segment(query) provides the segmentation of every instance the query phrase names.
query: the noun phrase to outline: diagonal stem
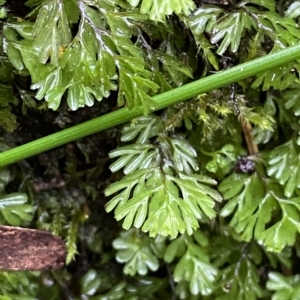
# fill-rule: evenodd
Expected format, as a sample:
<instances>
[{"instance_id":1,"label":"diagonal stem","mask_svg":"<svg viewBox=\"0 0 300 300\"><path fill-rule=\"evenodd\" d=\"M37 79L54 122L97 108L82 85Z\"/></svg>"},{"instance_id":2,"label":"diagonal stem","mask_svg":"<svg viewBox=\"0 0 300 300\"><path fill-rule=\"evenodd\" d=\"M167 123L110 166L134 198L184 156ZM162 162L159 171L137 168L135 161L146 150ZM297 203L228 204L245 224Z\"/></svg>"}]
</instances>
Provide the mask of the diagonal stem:
<instances>
[{"instance_id":1,"label":"diagonal stem","mask_svg":"<svg viewBox=\"0 0 300 300\"><path fill-rule=\"evenodd\" d=\"M282 50L253 60L209 76L153 97L157 105L153 110L154 111L173 105L178 102L193 98L200 94L204 93L255 75L267 70L280 66L300 58L300 44ZM143 114L143 107L136 107L131 110L123 108L83 123L61 131L39 139L1 153L0 154L0 167L2 167L62 145L75 140L118 125L140 116Z\"/></svg>"}]
</instances>

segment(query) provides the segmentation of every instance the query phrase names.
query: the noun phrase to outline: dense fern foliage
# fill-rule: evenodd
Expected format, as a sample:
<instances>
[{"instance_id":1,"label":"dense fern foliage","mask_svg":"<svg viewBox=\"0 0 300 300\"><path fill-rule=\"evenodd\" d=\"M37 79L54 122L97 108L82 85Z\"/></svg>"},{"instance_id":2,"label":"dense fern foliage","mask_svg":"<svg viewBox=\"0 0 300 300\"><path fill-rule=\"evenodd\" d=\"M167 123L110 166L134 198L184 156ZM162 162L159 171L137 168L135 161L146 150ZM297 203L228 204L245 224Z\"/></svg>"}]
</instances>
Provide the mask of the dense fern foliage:
<instances>
[{"instance_id":1,"label":"dense fern foliage","mask_svg":"<svg viewBox=\"0 0 300 300\"><path fill-rule=\"evenodd\" d=\"M299 43L300 1L250 0L239 1L207 0L49 0L9 1L0 0L1 35L0 74L0 148L1 152L123 107L133 108L140 107L145 114L120 127L113 128L10 166L0 170L0 223L8 225L30 227L48 230L65 238L68 252L66 268L53 272L0 272L0 299L207 299L221 300L230 299L300 299L299 269L300 195L300 85L299 81L300 61L295 61L169 107L153 113L154 101L152 97L195 80Z\"/></svg>"}]
</instances>

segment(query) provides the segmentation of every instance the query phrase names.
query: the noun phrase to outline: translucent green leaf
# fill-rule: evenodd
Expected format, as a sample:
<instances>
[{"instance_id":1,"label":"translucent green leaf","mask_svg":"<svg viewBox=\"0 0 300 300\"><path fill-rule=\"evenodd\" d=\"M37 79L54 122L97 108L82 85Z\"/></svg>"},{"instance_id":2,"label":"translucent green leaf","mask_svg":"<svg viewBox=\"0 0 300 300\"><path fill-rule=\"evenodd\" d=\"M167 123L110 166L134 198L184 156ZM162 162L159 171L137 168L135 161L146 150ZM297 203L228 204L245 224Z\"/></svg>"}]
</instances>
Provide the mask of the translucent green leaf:
<instances>
[{"instance_id":1,"label":"translucent green leaf","mask_svg":"<svg viewBox=\"0 0 300 300\"><path fill-rule=\"evenodd\" d=\"M295 116L299 116L300 114L300 100L299 102L300 93L299 84L293 84L290 88L286 90L282 93L282 97L284 101L284 105L287 109L291 109L295 115Z\"/></svg>"},{"instance_id":2,"label":"translucent green leaf","mask_svg":"<svg viewBox=\"0 0 300 300\"><path fill-rule=\"evenodd\" d=\"M171 139L167 137L160 137L159 142L159 148L149 144L135 144L122 147L111 152L109 157L119 157L117 161L111 165L111 170L118 170L123 167L126 175L121 181L112 184L105 192L107 196L117 192L120 192L105 205L108 212L115 208L115 216L117 220L124 219L123 227L128 230L132 225L149 233L152 238L157 235L168 236L174 238L180 233L192 234L199 226L199 220L205 217L211 218L215 217L214 202L223 200L218 192L208 187L207 184L217 184L214 180L206 176L194 175L184 175L192 173L192 169L197 170L198 165L195 159L196 152L184 138L175 137ZM139 132L135 130L139 123L134 123L126 128L125 133L130 138L136 137ZM180 169L179 178L165 174L162 170L162 164L167 164L163 169L175 168ZM137 138L147 142L148 128L143 125L143 119L140 128L144 137ZM145 116L145 120L150 119ZM169 160L165 159L170 156Z\"/></svg>"},{"instance_id":3,"label":"translucent green leaf","mask_svg":"<svg viewBox=\"0 0 300 300\"><path fill-rule=\"evenodd\" d=\"M185 280L190 282L190 290L192 294L196 295L200 293L203 295L208 295L212 292L213 288L213 283L219 271L211 264L207 261L207 257L200 248L195 245L190 245L185 255L181 258L179 262L176 266L174 272L174 280L178 282Z\"/></svg>"},{"instance_id":4,"label":"translucent green leaf","mask_svg":"<svg viewBox=\"0 0 300 300\"><path fill-rule=\"evenodd\" d=\"M3 32L4 34L6 39L9 41L16 42L20 39L18 39L18 35L16 31L16 30L13 29L13 26L9 26L12 24L10 23L8 23L5 27L4 25ZM6 46L4 42L4 47ZM14 23L13 24L14 26Z\"/></svg>"},{"instance_id":5,"label":"translucent green leaf","mask_svg":"<svg viewBox=\"0 0 300 300\"><path fill-rule=\"evenodd\" d=\"M11 225L18 226L23 222L28 222L32 220L34 210L31 205L25 204L28 199L26 194L16 193L9 194L0 196L0 213L2 216L0 218L2 224L4 220Z\"/></svg>"},{"instance_id":6,"label":"translucent green leaf","mask_svg":"<svg viewBox=\"0 0 300 300\"><path fill-rule=\"evenodd\" d=\"M150 193L146 191L142 192L144 193L139 193L135 195L125 204L121 207L120 207L115 211L116 215L116 219L119 220L125 217L125 219L123 223L123 228L127 230L132 227L132 223L136 228L140 228L144 223L147 215L149 196L150 198Z\"/></svg>"},{"instance_id":7,"label":"translucent green leaf","mask_svg":"<svg viewBox=\"0 0 300 300\"><path fill-rule=\"evenodd\" d=\"M110 166L111 171L114 172L124 167L124 173L129 174L138 169L145 169L151 165L151 161L155 159L158 154L158 150L151 145L135 144L132 145L124 146L110 152L110 158L121 157Z\"/></svg>"},{"instance_id":8,"label":"translucent green leaf","mask_svg":"<svg viewBox=\"0 0 300 300\"><path fill-rule=\"evenodd\" d=\"M283 210L283 218L278 222L260 234L260 238L261 242L263 242L266 247L268 251L272 251L279 252L287 245L293 245L296 237L296 233L299 232L299 227L300 223L299 216L299 208L300 198L294 200L294 202L298 203L298 210L297 212L291 207L287 204L281 202L281 207Z\"/></svg>"},{"instance_id":9,"label":"translucent green leaf","mask_svg":"<svg viewBox=\"0 0 300 300\"><path fill-rule=\"evenodd\" d=\"M144 239L140 236L136 230L131 230L126 232L125 231L121 232L121 237L113 241L113 247L118 250L116 257L117 261L121 263L126 263L124 269L124 273L132 276L138 273L141 275L147 274L148 270L155 271L157 270L159 265L157 258L153 254L151 248L150 240L144 237Z\"/></svg>"},{"instance_id":10,"label":"translucent green leaf","mask_svg":"<svg viewBox=\"0 0 300 300\"><path fill-rule=\"evenodd\" d=\"M292 74L290 71L297 65L297 68L299 68L299 64L295 64L289 63L291 64L286 64L285 66L279 67L275 69L268 70L258 75L252 85L252 88L257 88L260 86L262 86L263 91L269 90L272 87L279 90L285 90L295 82L296 78L295 74Z\"/></svg>"},{"instance_id":11,"label":"translucent green leaf","mask_svg":"<svg viewBox=\"0 0 300 300\"><path fill-rule=\"evenodd\" d=\"M117 86L115 82L113 81L117 80L117 76L115 63L114 58L107 47L102 47L99 49L98 56L98 60L96 63L95 71L95 75L100 79L103 86L103 95L108 96L106 91L115 90L117 90Z\"/></svg>"},{"instance_id":12,"label":"translucent green leaf","mask_svg":"<svg viewBox=\"0 0 300 300\"><path fill-rule=\"evenodd\" d=\"M113 34L114 35L125 36L129 37L133 34L134 22L131 21L131 17L133 19L137 19L139 16L139 14L134 14L133 12L121 13L123 14L118 13L114 13L110 12L106 17L107 17L107 23L108 23ZM146 19L142 20L145 21L145 20Z\"/></svg>"},{"instance_id":13,"label":"translucent green leaf","mask_svg":"<svg viewBox=\"0 0 300 300\"><path fill-rule=\"evenodd\" d=\"M275 292L272 297L272 299L277 300L283 299L294 300L298 299L300 295L300 279L299 275L292 276L286 277L278 273L274 272L270 272L266 287L270 290Z\"/></svg>"},{"instance_id":14,"label":"translucent green leaf","mask_svg":"<svg viewBox=\"0 0 300 300\"><path fill-rule=\"evenodd\" d=\"M28 198L26 194L17 193L13 193L13 194L2 195L0 199L0 208L5 208L6 206L15 205L21 205L27 202L28 200Z\"/></svg>"},{"instance_id":15,"label":"translucent green leaf","mask_svg":"<svg viewBox=\"0 0 300 300\"><path fill-rule=\"evenodd\" d=\"M244 175L232 174L234 175L228 177L224 179L218 187L219 191L220 191L225 199L228 199L232 198L240 193L244 185L244 184L248 184L249 177L246 176L248 175ZM222 217L223 216L227 216L228 215L221 212ZM225 208L226 206L222 209L225 211L226 210Z\"/></svg>"},{"instance_id":16,"label":"translucent green leaf","mask_svg":"<svg viewBox=\"0 0 300 300\"><path fill-rule=\"evenodd\" d=\"M86 24L83 25L84 30L78 34L71 45L64 52L59 62L59 67L55 68L50 68L49 74L44 78L32 86L33 89L39 89L37 96L38 99L45 97L49 107L55 110L59 107L62 96L68 90L67 102L71 110L76 110L81 107L88 106L92 106L95 100L101 101L103 97L108 97L111 90L116 90L117 87L113 80L117 79L116 75L115 64L111 50L105 46L98 50L99 45L92 27Z\"/></svg>"},{"instance_id":17,"label":"translucent green leaf","mask_svg":"<svg viewBox=\"0 0 300 300\"><path fill-rule=\"evenodd\" d=\"M23 43L19 43L13 42L11 43L14 47L20 51L24 65L25 65L31 75L32 83L34 83L38 82L46 77L48 73L48 69L45 65L41 64L38 60L39 50L33 46L31 41L27 41Z\"/></svg>"},{"instance_id":18,"label":"translucent green leaf","mask_svg":"<svg viewBox=\"0 0 300 300\"><path fill-rule=\"evenodd\" d=\"M43 4L39 10L39 13L36 21L34 25L33 34L35 40L34 45L40 49L39 60L40 62L44 63L50 58L52 64L56 64L60 58L60 54L61 48L66 46L70 43L71 39L71 34L68 22L68 18L65 12L63 3L53 0L46 0Z\"/></svg>"},{"instance_id":19,"label":"translucent green leaf","mask_svg":"<svg viewBox=\"0 0 300 300\"><path fill-rule=\"evenodd\" d=\"M79 10L76 1L72 0L65 0L64 3L64 11L67 17L70 24L76 23L78 21L79 17Z\"/></svg>"},{"instance_id":20,"label":"translucent green leaf","mask_svg":"<svg viewBox=\"0 0 300 300\"><path fill-rule=\"evenodd\" d=\"M119 82L118 105L122 106L126 103L129 109L139 106L143 106L145 112L149 112L150 109L154 108L156 104L152 98L147 94L150 93L154 94L158 90L159 86L155 83L151 81L152 73L144 69L144 61L139 58L128 57L124 56L120 56L118 59L119 77Z\"/></svg>"},{"instance_id":21,"label":"translucent green leaf","mask_svg":"<svg viewBox=\"0 0 300 300\"><path fill-rule=\"evenodd\" d=\"M300 1L296 1L292 3L291 3L285 12L285 16L291 18L295 18L299 17L300 13Z\"/></svg>"},{"instance_id":22,"label":"translucent green leaf","mask_svg":"<svg viewBox=\"0 0 300 300\"><path fill-rule=\"evenodd\" d=\"M222 40L221 44L218 48L217 53L221 56L227 49L230 45L230 49L234 54L238 49L244 29L250 29L254 23L249 17L247 13L241 11L239 12L234 12L229 15L224 17L220 19L213 29L213 36L211 39L211 43L215 44Z\"/></svg>"},{"instance_id":23,"label":"translucent green leaf","mask_svg":"<svg viewBox=\"0 0 300 300\"><path fill-rule=\"evenodd\" d=\"M172 84L173 82L178 86L182 85L184 80L185 79L183 75L187 76L185 77L193 78L192 69L188 67L173 57L177 54L175 53L174 52L174 56L172 56L168 54L161 55L161 53L157 51L158 52L154 52L154 57L158 60L163 64L163 70L166 70L169 74L164 76L166 76L169 83Z\"/></svg>"},{"instance_id":24,"label":"translucent green leaf","mask_svg":"<svg viewBox=\"0 0 300 300\"><path fill-rule=\"evenodd\" d=\"M139 4L140 0L127 0L127 1L131 6L135 7Z\"/></svg>"},{"instance_id":25,"label":"translucent green leaf","mask_svg":"<svg viewBox=\"0 0 300 300\"><path fill-rule=\"evenodd\" d=\"M222 282L225 286L224 293L225 291L223 298L222 296L217 298L219 300L232 299L236 299L240 300L245 299L249 299L253 300L261 298L266 295L266 294L260 285L260 279L258 271L256 266L251 259L251 257L244 257L236 263L232 264L224 269Z\"/></svg>"},{"instance_id":26,"label":"translucent green leaf","mask_svg":"<svg viewBox=\"0 0 300 300\"><path fill-rule=\"evenodd\" d=\"M69 86L68 91L68 95L67 102L70 109L74 111L81 107L88 106L92 106L94 102L94 98L93 97L90 93L86 91L84 85L82 84L73 84Z\"/></svg>"},{"instance_id":27,"label":"translucent green leaf","mask_svg":"<svg viewBox=\"0 0 300 300\"><path fill-rule=\"evenodd\" d=\"M253 175L244 181L244 188L236 195L232 194L228 202L221 211L221 216L227 216L236 209L235 213L231 219L230 224L237 232L242 233L241 237L246 241L250 241L253 237L259 241L270 251L280 252L286 245L292 245L295 241L295 237L298 230L300 205L299 204L299 197L292 200L284 199L280 186L270 181L266 182L257 176ZM272 213L280 208L282 215L282 219L277 220L275 224L268 228L266 228L272 217ZM221 193L224 189L225 194L228 186L221 183L219 187ZM231 176L224 180L229 184L229 179L236 176Z\"/></svg>"},{"instance_id":28,"label":"translucent green leaf","mask_svg":"<svg viewBox=\"0 0 300 300\"><path fill-rule=\"evenodd\" d=\"M208 218L213 218L216 214L213 208L215 205L214 201L222 201L222 199L218 192L199 182L197 177L187 176L181 174L179 179L172 178L178 185L178 186L181 191L183 198L188 204L188 205L194 209L194 215L198 211L199 215L196 217L201 218L201 210Z\"/></svg>"},{"instance_id":29,"label":"translucent green leaf","mask_svg":"<svg viewBox=\"0 0 300 300\"><path fill-rule=\"evenodd\" d=\"M268 162L269 166L267 171L269 176L274 176L278 180L281 185L285 185L284 192L286 197L291 197L295 189L300 186L298 180L300 177L300 171L297 167L299 160L299 149L298 151L299 146L292 140L291 140L286 143L281 145L272 150L269 157L270 157Z\"/></svg>"},{"instance_id":30,"label":"translucent green leaf","mask_svg":"<svg viewBox=\"0 0 300 300\"><path fill-rule=\"evenodd\" d=\"M91 269L81 278L82 292L83 294L91 296L95 294L101 283L101 280L99 276L95 270Z\"/></svg>"},{"instance_id":31,"label":"translucent green leaf","mask_svg":"<svg viewBox=\"0 0 300 300\"><path fill-rule=\"evenodd\" d=\"M46 101L49 103L48 107L54 110L58 109L59 105L60 105L61 99L65 91L65 88L67 87L59 86L54 87L56 88L51 89L45 97Z\"/></svg>"},{"instance_id":32,"label":"translucent green leaf","mask_svg":"<svg viewBox=\"0 0 300 300\"><path fill-rule=\"evenodd\" d=\"M233 165L236 161L236 154L233 145L229 144L228 144L224 146L219 150L211 154L213 159L206 164L206 169L210 171L210 172L217 173L218 169L222 169L225 174L229 172L232 169Z\"/></svg>"},{"instance_id":33,"label":"translucent green leaf","mask_svg":"<svg viewBox=\"0 0 300 300\"><path fill-rule=\"evenodd\" d=\"M140 118L134 119L129 123L130 124L124 126L122 130L121 142L125 142L130 141L137 137L136 144L140 143L142 144L148 142L148 140L152 137L156 136L158 133L158 131L161 126L161 118L159 118L153 115L149 114L149 115L138 117Z\"/></svg>"},{"instance_id":34,"label":"translucent green leaf","mask_svg":"<svg viewBox=\"0 0 300 300\"><path fill-rule=\"evenodd\" d=\"M184 139L176 138L175 137L167 141L171 144L165 147L171 147L173 153L172 158L174 162L174 166L179 172L183 172L187 174L191 174L193 171L197 171L198 169L198 164L195 158L196 156L196 152L192 146Z\"/></svg>"},{"instance_id":35,"label":"translucent green leaf","mask_svg":"<svg viewBox=\"0 0 300 300\"><path fill-rule=\"evenodd\" d=\"M8 169L4 168L3 168L1 169L0 170L0 192L3 192L6 186L11 180L11 175Z\"/></svg>"},{"instance_id":36,"label":"translucent green leaf","mask_svg":"<svg viewBox=\"0 0 300 300\"><path fill-rule=\"evenodd\" d=\"M274 199L269 195L265 196L265 190L262 181L258 177L254 176L246 180L244 189L236 196L231 199L224 207L221 211L221 216L226 216L231 213L232 213L234 208L238 208L237 209L230 223L230 225L234 226L237 232L242 232L242 238L248 241L254 236L253 235L257 238L258 236L264 229L265 224L270 220L272 210L276 207L276 203L274 203ZM221 185L220 190L222 191L223 187Z\"/></svg>"},{"instance_id":37,"label":"translucent green leaf","mask_svg":"<svg viewBox=\"0 0 300 300\"><path fill-rule=\"evenodd\" d=\"M288 282L287 278L286 278L280 274L274 272L270 272L268 278L269 276L269 279L267 283L267 288L271 290L273 290L288 289L290 288L290 284Z\"/></svg>"},{"instance_id":38,"label":"translucent green leaf","mask_svg":"<svg viewBox=\"0 0 300 300\"><path fill-rule=\"evenodd\" d=\"M25 68L20 51L17 50L11 43L7 43L7 45L5 45L4 50L13 66L18 70L24 70Z\"/></svg>"},{"instance_id":39,"label":"translucent green leaf","mask_svg":"<svg viewBox=\"0 0 300 300\"><path fill-rule=\"evenodd\" d=\"M171 241L166 250L164 256L164 260L169 263L171 263L175 258L176 257L182 257L184 254L186 250L186 246L183 237L181 236L182 237L177 237L177 238Z\"/></svg>"},{"instance_id":40,"label":"translucent green leaf","mask_svg":"<svg viewBox=\"0 0 300 300\"><path fill-rule=\"evenodd\" d=\"M166 16L170 15L173 13L180 14L189 15L191 11L193 11L196 7L193 1L189 0L167 1L161 2L157 0L145 0L132 2L132 0L131 1L130 3L135 4L132 6L137 6L139 2L141 2L140 11L143 14L149 14L149 18L152 20L157 21L162 21L164 20Z\"/></svg>"},{"instance_id":41,"label":"translucent green leaf","mask_svg":"<svg viewBox=\"0 0 300 300\"><path fill-rule=\"evenodd\" d=\"M171 236L169 237L174 238L180 233L184 233L185 229L185 224L181 217L180 212L178 200L176 202L176 198L169 193L166 192L162 185L159 190L154 194L149 205L149 210L148 217L143 226L142 229L145 232L149 232L150 237L154 237L158 234L166 236Z\"/></svg>"},{"instance_id":42,"label":"translucent green leaf","mask_svg":"<svg viewBox=\"0 0 300 300\"><path fill-rule=\"evenodd\" d=\"M245 2L243 3L250 4L254 4L267 8L268 10L273 11L275 10L275 1L271 0L272 1L266 0L245 0L247 1L242 1L242 3Z\"/></svg>"},{"instance_id":43,"label":"translucent green leaf","mask_svg":"<svg viewBox=\"0 0 300 300\"><path fill-rule=\"evenodd\" d=\"M7 24L9 27L13 29L25 39L32 39L32 32L34 24L31 22L23 20L22 22L12 23Z\"/></svg>"},{"instance_id":44,"label":"translucent green leaf","mask_svg":"<svg viewBox=\"0 0 300 300\"><path fill-rule=\"evenodd\" d=\"M216 23L217 20L219 16L223 11L222 9L214 6L202 6L204 7L199 7L194 13L187 18L186 19L187 24L191 29L194 35L199 35L205 32L205 31L209 32Z\"/></svg>"}]
</instances>

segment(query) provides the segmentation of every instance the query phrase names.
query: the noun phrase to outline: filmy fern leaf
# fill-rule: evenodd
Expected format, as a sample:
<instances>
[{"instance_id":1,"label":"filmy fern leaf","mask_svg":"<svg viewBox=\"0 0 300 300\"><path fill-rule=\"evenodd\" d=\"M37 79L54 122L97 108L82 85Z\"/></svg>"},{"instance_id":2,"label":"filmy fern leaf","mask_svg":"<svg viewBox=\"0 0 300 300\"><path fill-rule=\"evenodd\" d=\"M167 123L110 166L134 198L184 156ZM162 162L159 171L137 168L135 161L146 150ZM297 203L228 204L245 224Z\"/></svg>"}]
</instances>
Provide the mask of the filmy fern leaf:
<instances>
[{"instance_id":1,"label":"filmy fern leaf","mask_svg":"<svg viewBox=\"0 0 300 300\"><path fill-rule=\"evenodd\" d=\"M173 0L169 1L147 0L127 0L132 6L136 7L140 4L140 12L143 14L149 14L149 19L156 21L164 21L166 16L168 16L174 13L187 15L196 8L194 1L188 0L177 0L179 1Z\"/></svg>"},{"instance_id":2,"label":"filmy fern leaf","mask_svg":"<svg viewBox=\"0 0 300 300\"><path fill-rule=\"evenodd\" d=\"M123 179L110 185L105 192L107 196L117 193L106 205L106 210L111 211L115 208L115 216L118 221L124 218L123 226L126 230L133 226L149 233L152 238L158 235L175 237L180 233L186 232L191 235L199 226L199 221L213 218L216 214L214 209L215 201L222 201L218 192L208 186L217 182L208 177L192 174L199 169L195 159L196 153L192 146L183 138L179 136L168 137L164 134L158 135L156 143L151 144L149 139L153 132L149 124L153 124L153 130L158 130L157 124L150 121L156 119L150 116L146 116L134 121L131 126L126 126L123 132L125 140L137 139L140 143L133 144L119 148L111 152L110 157L119 157L111 166L111 170L116 171L123 168L126 175Z\"/></svg>"},{"instance_id":3,"label":"filmy fern leaf","mask_svg":"<svg viewBox=\"0 0 300 300\"><path fill-rule=\"evenodd\" d=\"M234 212L234 215L230 222L230 224L241 236L245 241L249 241L254 238L261 243L270 251L280 252L286 245L291 245L295 242L296 234L299 230L300 214L300 197L289 199L283 196L283 192L279 184L275 183L270 180L264 181L255 174L251 176L234 174L228 177L220 184L219 189L228 201L221 211L221 216L226 217ZM276 218L272 223L272 219L279 210L281 213L281 218Z\"/></svg>"}]
</instances>

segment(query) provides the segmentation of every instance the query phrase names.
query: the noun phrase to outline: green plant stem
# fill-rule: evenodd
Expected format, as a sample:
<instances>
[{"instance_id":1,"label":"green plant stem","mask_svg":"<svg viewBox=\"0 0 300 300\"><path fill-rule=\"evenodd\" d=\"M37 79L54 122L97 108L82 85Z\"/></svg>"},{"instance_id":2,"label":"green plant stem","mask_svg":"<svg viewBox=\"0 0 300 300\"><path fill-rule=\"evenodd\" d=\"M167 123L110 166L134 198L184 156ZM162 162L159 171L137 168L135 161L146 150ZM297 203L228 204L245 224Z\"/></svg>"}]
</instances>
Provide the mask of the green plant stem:
<instances>
[{"instance_id":1,"label":"green plant stem","mask_svg":"<svg viewBox=\"0 0 300 300\"><path fill-rule=\"evenodd\" d=\"M253 60L220 72L161 94L153 97L157 105L153 111L158 110L173 105L178 102L187 100L214 89L239 81L267 70L282 65L300 58L300 44ZM143 114L143 107L137 107L131 110L124 108L118 110L75 126L50 135L6 151L0 154L0 168L18 161L54 148L78 139L126 122Z\"/></svg>"}]
</instances>

